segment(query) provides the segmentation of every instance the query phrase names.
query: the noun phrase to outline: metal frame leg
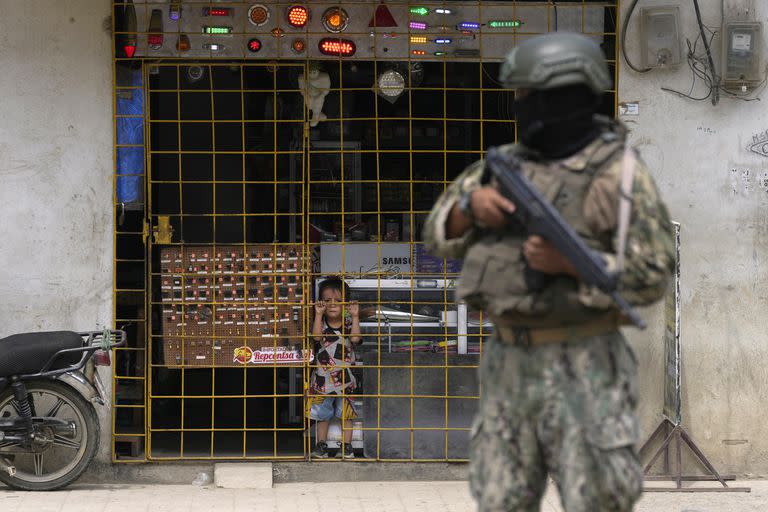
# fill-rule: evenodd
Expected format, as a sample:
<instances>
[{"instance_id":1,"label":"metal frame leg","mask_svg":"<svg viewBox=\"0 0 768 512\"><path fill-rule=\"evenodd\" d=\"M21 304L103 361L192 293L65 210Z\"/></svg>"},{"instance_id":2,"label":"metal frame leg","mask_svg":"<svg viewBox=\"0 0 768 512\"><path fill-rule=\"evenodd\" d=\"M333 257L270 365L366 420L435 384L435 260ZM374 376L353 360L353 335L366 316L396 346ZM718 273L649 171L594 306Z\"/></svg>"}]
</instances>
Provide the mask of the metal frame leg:
<instances>
[{"instance_id":1,"label":"metal frame leg","mask_svg":"<svg viewBox=\"0 0 768 512\"><path fill-rule=\"evenodd\" d=\"M663 433L664 437L662 444L644 467L644 473L646 480L659 481L674 481L676 485L674 488L645 488L646 492L751 492L751 488L745 487L730 487L726 484L726 480L735 480L735 476L722 476L714 467L698 447L690 436L680 424L675 425L665 418L641 448L639 452L641 458L653 440ZM701 476L683 476L682 457L682 450L683 442L710 474ZM710 481L718 481L722 487L710 488L686 488L681 484L687 482ZM647 475L662 454L664 455L663 463L664 475ZM675 452L676 466L674 475L670 472L669 455L670 444L675 440Z\"/></svg>"}]
</instances>

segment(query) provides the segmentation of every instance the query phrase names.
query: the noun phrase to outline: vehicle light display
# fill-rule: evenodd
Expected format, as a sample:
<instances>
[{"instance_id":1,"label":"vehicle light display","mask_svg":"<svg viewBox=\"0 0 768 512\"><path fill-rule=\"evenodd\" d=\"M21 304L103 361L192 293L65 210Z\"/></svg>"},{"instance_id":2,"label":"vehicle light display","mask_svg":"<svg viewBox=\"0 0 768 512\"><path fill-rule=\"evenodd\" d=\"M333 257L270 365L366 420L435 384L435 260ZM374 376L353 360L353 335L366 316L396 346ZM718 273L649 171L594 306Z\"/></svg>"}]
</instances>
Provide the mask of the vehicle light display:
<instances>
[{"instance_id":1,"label":"vehicle light display","mask_svg":"<svg viewBox=\"0 0 768 512\"><path fill-rule=\"evenodd\" d=\"M322 17L322 23L324 28L331 33L339 33L346 29L349 21L349 16L345 10L338 6L334 6L325 11Z\"/></svg>"},{"instance_id":2,"label":"vehicle light display","mask_svg":"<svg viewBox=\"0 0 768 512\"><path fill-rule=\"evenodd\" d=\"M248 15L248 19L250 23L256 26L262 26L268 21L270 17L270 13L269 9L265 6L261 4L254 4L249 8Z\"/></svg>"},{"instance_id":3,"label":"vehicle light display","mask_svg":"<svg viewBox=\"0 0 768 512\"><path fill-rule=\"evenodd\" d=\"M261 50L262 46L262 45L261 41L257 38L253 38L248 41L247 47L250 52L255 53Z\"/></svg>"},{"instance_id":4,"label":"vehicle light display","mask_svg":"<svg viewBox=\"0 0 768 512\"><path fill-rule=\"evenodd\" d=\"M205 34L212 35L227 35L232 33L233 29L231 26L203 26L201 31Z\"/></svg>"},{"instance_id":5,"label":"vehicle light display","mask_svg":"<svg viewBox=\"0 0 768 512\"><path fill-rule=\"evenodd\" d=\"M212 17L227 17L233 15L234 9L226 7L203 7L202 14L205 17L211 16Z\"/></svg>"},{"instance_id":6,"label":"vehicle light display","mask_svg":"<svg viewBox=\"0 0 768 512\"><path fill-rule=\"evenodd\" d=\"M318 46L319 51L324 55L341 56L351 56L355 54L356 50L356 45L352 40L340 39L324 38L319 41Z\"/></svg>"},{"instance_id":7,"label":"vehicle light display","mask_svg":"<svg viewBox=\"0 0 768 512\"><path fill-rule=\"evenodd\" d=\"M412 30L426 30L427 28L427 24L422 22L418 22L412 21L410 22L409 23L409 28Z\"/></svg>"},{"instance_id":8,"label":"vehicle light display","mask_svg":"<svg viewBox=\"0 0 768 512\"><path fill-rule=\"evenodd\" d=\"M302 28L306 25L309 20L309 12L307 8L303 6L299 5L290 6L287 12L287 20L290 25L295 28Z\"/></svg>"}]
</instances>

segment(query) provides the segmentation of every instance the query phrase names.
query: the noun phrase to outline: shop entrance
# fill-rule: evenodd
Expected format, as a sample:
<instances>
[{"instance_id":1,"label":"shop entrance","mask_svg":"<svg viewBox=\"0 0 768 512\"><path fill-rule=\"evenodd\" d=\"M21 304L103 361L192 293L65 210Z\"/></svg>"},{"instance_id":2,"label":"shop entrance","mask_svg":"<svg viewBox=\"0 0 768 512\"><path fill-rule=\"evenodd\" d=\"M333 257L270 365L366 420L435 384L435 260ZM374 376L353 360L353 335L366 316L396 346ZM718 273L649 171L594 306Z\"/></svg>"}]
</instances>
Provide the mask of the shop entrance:
<instances>
[{"instance_id":1,"label":"shop entrance","mask_svg":"<svg viewBox=\"0 0 768 512\"><path fill-rule=\"evenodd\" d=\"M339 275L350 289L344 301L358 301L361 344L355 348L354 387L344 392L355 413L347 422L332 424L327 439L333 455L344 430L351 431L355 456L378 461L467 461L470 423L482 395L475 374L491 323L455 301L454 288L462 263L427 255L420 233L435 199L463 170L493 146L515 141L514 93L497 82L504 54L522 39L553 30L581 31L601 42L616 82L616 2L582 0L575 2L508 1L413 5L402 2L360 2L343 6L350 22L337 45L327 39L332 6L304 5L303 28L288 23L291 4L231 1L211 19L205 5L171 3L115 2L115 325L128 331L128 345L115 352L113 458L119 462L201 459L310 459L317 429L307 413L307 392L318 364L312 359L314 307L320 282ZM601 112L613 116L616 106L615 87L607 96ZM380 13L389 9L397 26Z\"/></svg>"},{"instance_id":2,"label":"shop entrance","mask_svg":"<svg viewBox=\"0 0 768 512\"><path fill-rule=\"evenodd\" d=\"M308 267L303 241L305 164L304 103L296 78L304 72L303 64L217 64L162 64L146 67L148 106L148 214L155 231L149 242L151 289L151 372L149 382L149 456L153 459L178 458L305 458L303 400L305 374L304 309Z\"/></svg>"}]
</instances>

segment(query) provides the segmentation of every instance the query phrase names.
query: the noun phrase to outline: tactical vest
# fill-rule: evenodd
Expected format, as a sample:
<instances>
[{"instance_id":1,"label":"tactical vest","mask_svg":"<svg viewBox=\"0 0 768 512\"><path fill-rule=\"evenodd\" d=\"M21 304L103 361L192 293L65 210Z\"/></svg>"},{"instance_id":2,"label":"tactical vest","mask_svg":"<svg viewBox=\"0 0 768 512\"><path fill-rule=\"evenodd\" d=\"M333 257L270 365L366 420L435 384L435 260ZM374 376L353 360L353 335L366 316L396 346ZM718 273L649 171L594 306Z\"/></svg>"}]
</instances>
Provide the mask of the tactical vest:
<instances>
[{"instance_id":1,"label":"tactical vest","mask_svg":"<svg viewBox=\"0 0 768 512\"><path fill-rule=\"evenodd\" d=\"M566 275L548 276L545 284L536 290L530 289L524 276L525 264L522 247L529 234L513 226L509 229L480 231L476 242L468 249L457 289L457 299L466 301L472 307L483 310L495 320L511 326L540 327L555 327L586 323L605 315L607 310L586 306L579 299L579 284L577 280ZM589 157L584 170L573 170L556 163L544 164L526 160L521 169L537 188L558 211L566 222L580 235L588 246L602 252L613 251L611 238L598 239L587 225L584 215L584 201L593 179L623 156L624 139L611 131L605 133L598 144L591 144L581 152ZM516 144L502 147L502 151L521 151Z\"/></svg>"}]
</instances>

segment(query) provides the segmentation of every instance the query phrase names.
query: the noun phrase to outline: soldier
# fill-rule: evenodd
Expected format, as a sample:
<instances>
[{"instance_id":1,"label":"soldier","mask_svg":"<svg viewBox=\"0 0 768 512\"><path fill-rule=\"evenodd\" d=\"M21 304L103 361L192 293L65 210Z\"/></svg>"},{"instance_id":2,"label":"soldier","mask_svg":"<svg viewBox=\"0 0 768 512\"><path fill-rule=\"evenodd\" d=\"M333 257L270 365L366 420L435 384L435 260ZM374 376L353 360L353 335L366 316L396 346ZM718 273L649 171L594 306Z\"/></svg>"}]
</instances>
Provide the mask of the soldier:
<instances>
[{"instance_id":1,"label":"soldier","mask_svg":"<svg viewBox=\"0 0 768 512\"><path fill-rule=\"evenodd\" d=\"M428 249L438 256L465 259L456 297L485 312L495 324L493 339L486 343L480 369L481 401L471 434L470 486L482 512L537 511L549 474L555 479L566 512L629 512L642 491L643 476L634 446L638 440L636 358L618 329L625 321L608 296L580 281L576 269L545 239L529 235L507 220L516 208L485 180L483 162L471 164L442 194L425 222L424 239ZM611 80L601 49L590 38L577 34L557 33L530 38L509 52L499 77L505 87L517 90L515 110L519 143L500 148L515 153L524 160L522 170L591 248L599 252L610 269L617 268L619 248L626 244L619 292L634 305L649 305L663 296L672 270L673 250L670 221L648 169L626 147L626 130L619 122L595 115ZM534 289L524 277L526 267L546 274L545 284ZM631 191L631 201L621 214L620 199Z\"/></svg>"}]
</instances>

